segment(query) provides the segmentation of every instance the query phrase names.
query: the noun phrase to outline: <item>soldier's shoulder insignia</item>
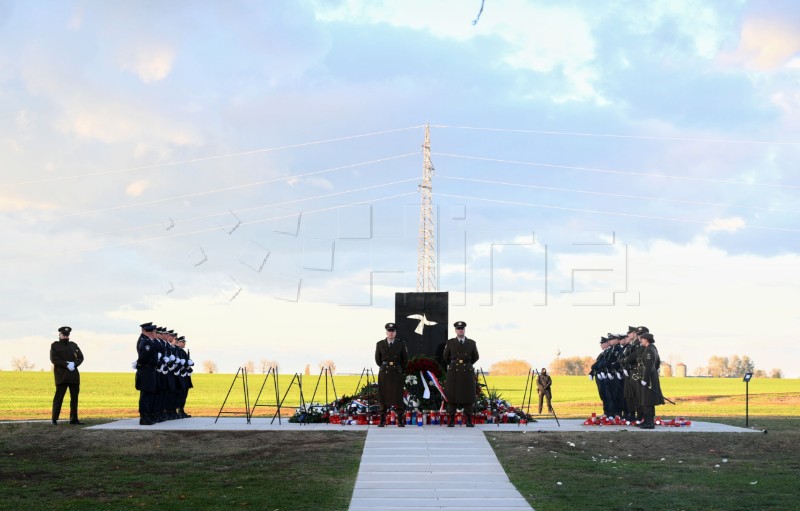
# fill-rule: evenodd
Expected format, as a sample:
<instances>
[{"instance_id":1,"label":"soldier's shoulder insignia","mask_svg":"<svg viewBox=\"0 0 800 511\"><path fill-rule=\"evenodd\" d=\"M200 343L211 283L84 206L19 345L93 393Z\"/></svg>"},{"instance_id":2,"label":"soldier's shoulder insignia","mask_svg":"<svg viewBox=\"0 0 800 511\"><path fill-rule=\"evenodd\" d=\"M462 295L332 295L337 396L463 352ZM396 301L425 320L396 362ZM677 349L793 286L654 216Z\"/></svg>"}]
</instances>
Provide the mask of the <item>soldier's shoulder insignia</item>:
<instances>
[{"instance_id":1,"label":"soldier's shoulder insignia","mask_svg":"<svg viewBox=\"0 0 800 511\"><path fill-rule=\"evenodd\" d=\"M649 353L646 354L646 359L648 359L648 360L652 359L652 355Z\"/></svg>"},{"instance_id":2,"label":"soldier's shoulder insignia","mask_svg":"<svg viewBox=\"0 0 800 511\"><path fill-rule=\"evenodd\" d=\"M152 348L148 345L146 345L145 348L146 351L148 351Z\"/></svg>"}]
</instances>

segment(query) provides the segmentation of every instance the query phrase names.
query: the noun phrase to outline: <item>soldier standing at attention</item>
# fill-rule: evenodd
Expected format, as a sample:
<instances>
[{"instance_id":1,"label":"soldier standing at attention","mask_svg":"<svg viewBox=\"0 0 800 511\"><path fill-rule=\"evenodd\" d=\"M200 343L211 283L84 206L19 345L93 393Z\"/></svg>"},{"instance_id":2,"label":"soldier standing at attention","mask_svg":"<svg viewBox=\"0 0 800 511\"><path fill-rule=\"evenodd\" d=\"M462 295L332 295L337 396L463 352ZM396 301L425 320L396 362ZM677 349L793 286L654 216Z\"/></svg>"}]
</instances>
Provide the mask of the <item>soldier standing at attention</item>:
<instances>
[{"instance_id":1,"label":"soldier standing at attention","mask_svg":"<svg viewBox=\"0 0 800 511\"><path fill-rule=\"evenodd\" d=\"M551 403L552 395L551 387L552 385L552 379L547 373L546 368L542 368L537 380L537 387L539 398L538 414L542 414L543 402L546 397L546 399L549 413L553 411Z\"/></svg>"},{"instance_id":2,"label":"soldier standing at attention","mask_svg":"<svg viewBox=\"0 0 800 511\"><path fill-rule=\"evenodd\" d=\"M150 322L140 325L142 332L137 342L137 359L132 365L136 370L135 387L140 393L139 403L140 425L153 425L156 421L156 402L157 380L156 370L160 360L157 341L155 332L158 327Z\"/></svg>"},{"instance_id":3,"label":"soldier standing at attention","mask_svg":"<svg viewBox=\"0 0 800 511\"><path fill-rule=\"evenodd\" d=\"M51 344L50 355L50 360L54 367L55 384L56 390L52 407L52 424L56 425L59 418L64 396L69 388L70 396L70 424L83 424L78 418L78 398L80 386L80 375L77 368L84 360L84 356L76 343L70 341L69 338L72 328L67 325L58 329L59 335L59 340Z\"/></svg>"},{"instance_id":4,"label":"soldier standing at attention","mask_svg":"<svg viewBox=\"0 0 800 511\"><path fill-rule=\"evenodd\" d=\"M379 367L378 384L378 393L380 420L378 427L385 427L387 407L394 406L398 417L397 423L400 428L405 426L404 417L405 407L403 399L405 371L408 361L408 352L404 341L396 339L396 323L385 324L386 338L376 343L375 360Z\"/></svg>"},{"instance_id":5,"label":"soldier standing at attention","mask_svg":"<svg viewBox=\"0 0 800 511\"><path fill-rule=\"evenodd\" d=\"M180 378L182 382L182 390L178 404L178 413L181 418L189 418L192 416L186 413L184 409L188 395L189 389L193 388L191 377L194 363L189 356L188 352L185 350L186 342L185 336L181 336L177 338L177 346L181 355Z\"/></svg>"},{"instance_id":6,"label":"soldier standing at attention","mask_svg":"<svg viewBox=\"0 0 800 511\"><path fill-rule=\"evenodd\" d=\"M648 332L638 336L644 348L640 358L641 371L642 377L641 381L642 391L642 406L644 410L644 421L639 427L642 429L654 429L655 407L665 403L661 389L658 372L660 365L660 360L658 352L654 344L655 342L653 335Z\"/></svg>"},{"instance_id":7,"label":"soldier standing at attention","mask_svg":"<svg viewBox=\"0 0 800 511\"><path fill-rule=\"evenodd\" d=\"M448 427L454 427L456 409L463 406L467 427L474 427L472 420L473 406L476 399L476 382L473 364L478 361L479 355L475 341L465 336L466 322L458 321L453 324L457 335L447 341L443 353L443 359L447 364L447 378L445 384L445 391L448 401L447 409L449 416Z\"/></svg>"}]
</instances>

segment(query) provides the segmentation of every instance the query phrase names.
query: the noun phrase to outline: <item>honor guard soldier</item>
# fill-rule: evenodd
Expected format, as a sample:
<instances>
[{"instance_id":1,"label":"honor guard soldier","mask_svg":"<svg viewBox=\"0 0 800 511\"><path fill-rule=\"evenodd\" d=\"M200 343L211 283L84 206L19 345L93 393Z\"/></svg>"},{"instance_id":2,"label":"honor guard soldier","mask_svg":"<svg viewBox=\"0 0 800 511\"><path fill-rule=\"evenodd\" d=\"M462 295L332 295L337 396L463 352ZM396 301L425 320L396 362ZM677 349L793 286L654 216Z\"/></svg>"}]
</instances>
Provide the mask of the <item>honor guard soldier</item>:
<instances>
[{"instance_id":1,"label":"honor guard soldier","mask_svg":"<svg viewBox=\"0 0 800 511\"><path fill-rule=\"evenodd\" d=\"M642 395L642 405L644 412L644 422L638 426L642 429L654 429L655 407L665 403L661 389L658 371L660 367L660 360L658 352L654 344L655 340L652 334L648 333L643 333L639 337L644 348L639 360L642 377L641 381Z\"/></svg>"},{"instance_id":2,"label":"honor guard soldier","mask_svg":"<svg viewBox=\"0 0 800 511\"><path fill-rule=\"evenodd\" d=\"M448 427L454 427L456 408L463 407L467 427L473 427L472 416L474 403L476 399L476 380L473 364L478 361L479 356L475 341L465 336L466 323L458 320L454 325L456 337L447 340L443 353L443 359L447 364L447 376L445 384L445 391L448 401L447 409L449 416Z\"/></svg>"},{"instance_id":3,"label":"honor guard soldier","mask_svg":"<svg viewBox=\"0 0 800 511\"><path fill-rule=\"evenodd\" d=\"M394 405L398 419L397 422L399 427L404 427L404 418L405 407L403 398L405 377L405 371L408 361L408 352L404 341L396 339L396 323L385 324L386 338L376 343L375 362L379 366L378 385L378 395L380 419L379 427L385 427L386 421L387 408Z\"/></svg>"},{"instance_id":4,"label":"honor guard soldier","mask_svg":"<svg viewBox=\"0 0 800 511\"><path fill-rule=\"evenodd\" d=\"M140 425L153 425L156 421L157 411L156 404L157 382L157 370L160 358L158 341L155 333L157 326L149 322L140 325L142 332L137 343L137 360L132 364L136 370L135 387L140 393L139 403Z\"/></svg>"},{"instance_id":5,"label":"honor guard soldier","mask_svg":"<svg viewBox=\"0 0 800 511\"><path fill-rule=\"evenodd\" d=\"M64 397L68 388L70 393L70 424L83 424L78 417L78 398L80 386L80 374L77 367L84 361L84 356L77 344L69 340L72 328L68 326L58 328L59 340L51 344L50 355L50 360L53 365L56 390L53 401L51 418L52 424L56 425L59 418Z\"/></svg>"},{"instance_id":6,"label":"honor guard soldier","mask_svg":"<svg viewBox=\"0 0 800 511\"><path fill-rule=\"evenodd\" d=\"M624 419L632 423L636 421L640 391L638 381L633 380L633 376L638 354L638 349L640 345L636 335L636 327L629 326L626 337L620 342L623 347L623 351L620 357L620 365L623 372L623 396L625 403L625 414Z\"/></svg>"},{"instance_id":7,"label":"honor guard soldier","mask_svg":"<svg viewBox=\"0 0 800 511\"><path fill-rule=\"evenodd\" d=\"M601 337L600 340L601 353L597 357L595 363L591 366L590 375L590 379L594 378L596 383L599 395L603 405L603 415L609 416L610 405L607 401L606 385L607 379L605 373L605 361L608 350L608 339L605 337Z\"/></svg>"},{"instance_id":8,"label":"honor guard soldier","mask_svg":"<svg viewBox=\"0 0 800 511\"><path fill-rule=\"evenodd\" d=\"M192 416L186 413L184 409L188 395L189 389L193 388L191 377L193 369L194 362L191 360L189 352L185 350L186 342L185 336L181 336L177 338L177 346L181 355L181 360L180 377L182 381L182 386L183 390L178 403L178 413L181 418L189 418Z\"/></svg>"}]
</instances>

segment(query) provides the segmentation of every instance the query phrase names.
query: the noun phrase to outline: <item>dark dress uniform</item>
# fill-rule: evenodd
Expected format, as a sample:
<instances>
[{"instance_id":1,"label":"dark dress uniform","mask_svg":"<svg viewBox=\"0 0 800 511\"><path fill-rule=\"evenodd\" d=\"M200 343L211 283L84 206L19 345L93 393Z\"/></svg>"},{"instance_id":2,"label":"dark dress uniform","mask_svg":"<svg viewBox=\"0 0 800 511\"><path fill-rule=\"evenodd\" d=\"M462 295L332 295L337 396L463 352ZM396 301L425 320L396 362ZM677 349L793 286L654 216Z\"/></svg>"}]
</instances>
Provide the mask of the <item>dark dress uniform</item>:
<instances>
[{"instance_id":1,"label":"dark dress uniform","mask_svg":"<svg viewBox=\"0 0 800 511\"><path fill-rule=\"evenodd\" d=\"M642 338L650 340L651 344L643 349L640 361L642 368L642 406L644 410L644 421L640 427L644 429L654 429L655 407L665 403L661 389L658 372L660 365L660 360L658 352L654 344L654 340L651 334L645 334Z\"/></svg>"},{"instance_id":2,"label":"dark dress uniform","mask_svg":"<svg viewBox=\"0 0 800 511\"><path fill-rule=\"evenodd\" d=\"M591 367L590 374L595 380L600 398L603 406L603 415L609 416L610 412L610 404L607 399L605 369L606 358L608 354L609 347L607 345L603 348L603 344L607 344L608 340L606 337L601 337L600 342L601 347L603 350L596 358L595 362Z\"/></svg>"},{"instance_id":3,"label":"dark dress uniform","mask_svg":"<svg viewBox=\"0 0 800 511\"><path fill-rule=\"evenodd\" d=\"M445 384L445 392L448 402L447 408L450 419L448 426L453 426L457 407L463 407L468 426L472 425L473 406L476 399L476 379L473 364L480 359L475 340L464 337L462 342L457 338L448 339L443 350L443 359L447 364L447 376ZM467 325L462 322L455 322L456 328L462 328Z\"/></svg>"},{"instance_id":4,"label":"dark dress uniform","mask_svg":"<svg viewBox=\"0 0 800 511\"><path fill-rule=\"evenodd\" d=\"M639 378L633 378L637 373L636 368L637 361L641 347L637 338L633 341L624 347L622 355L620 359L620 363L623 370L623 374L626 373L623 386L623 395L626 405L626 414L625 419L633 423L638 418L642 420L643 416L638 416L640 407L641 394Z\"/></svg>"},{"instance_id":5,"label":"dark dress uniform","mask_svg":"<svg viewBox=\"0 0 800 511\"><path fill-rule=\"evenodd\" d=\"M403 398L405 378L405 371L408 361L408 352L405 342L396 338L390 343L387 338L377 342L375 353L375 362L379 366L378 383L378 399L381 425L385 425L385 418L388 407L394 406L398 415L398 426L404 426L403 418L405 407ZM388 331L395 328L392 322L386 325Z\"/></svg>"},{"instance_id":6,"label":"dark dress uniform","mask_svg":"<svg viewBox=\"0 0 800 511\"><path fill-rule=\"evenodd\" d=\"M56 390L53 401L51 418L54 425L59 418L65 394L68 388L70 393L70 424L81 424L78 418L78 398L80 386L80 374L77 367L84 361L84 356L77 344L69 340L70 327L60 327L59 332L67 337L52 343L50 351L50 360L53 365Z\"/></svg>"},{"instance_id":7,"label":"dark dress uniform","mask_svg":"<svg viewBox=\"0 0 800 511\"><path fill-rule=\"evenodd\" d=\"M142 333L137 342L137 357L136 366L135 387L140 393L139 403L140 425L151 425L155 423L157 410L156 405L157 379L156 369L159 363L157 340ZM152 332L151 324L147 324L146 331Z\"/></svg>"},{"instance_id":8,"label":"dark dress uniform","mask_svg":"<svg viewBox=\"0 0 800 511\"><path fill-rule=\"evenodd\" d=\"M553 411L551 403L552 397L552 392L551 388L552 384L552 378L545 372L541 372L537 378L537 389L539 398L538 413L542 414L543 402L546 398L549 413Z\"/></svg>"}]
</instances>

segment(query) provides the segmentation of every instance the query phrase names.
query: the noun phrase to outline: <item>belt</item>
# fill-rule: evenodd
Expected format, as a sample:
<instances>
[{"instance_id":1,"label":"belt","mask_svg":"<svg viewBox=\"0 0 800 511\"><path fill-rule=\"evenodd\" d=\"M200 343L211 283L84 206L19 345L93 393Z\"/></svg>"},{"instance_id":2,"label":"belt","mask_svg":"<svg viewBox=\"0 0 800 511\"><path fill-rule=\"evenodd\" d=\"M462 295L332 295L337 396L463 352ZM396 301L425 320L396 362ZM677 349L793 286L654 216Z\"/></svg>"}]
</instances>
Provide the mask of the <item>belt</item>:
<instances>
[{"instance_id":1,"label":"belt","mask_svg":"<svg viewBox=\"0 0 800 511\"><path fill-rule=\"evenodd\" d=\"M396 365L395 362L382 362L381 366L394 366Z\"/></svg>"},{"instance_id":2,"label":"belt","mask_svg":"<svg viewBox=\"0 0 800 511\"><path fill-rule=\"evenodd\" d=\"M465 360L463 359L451 359L450 361L451 363L455 363L464 364L465 362Z\"/></svg>"}]
</instances>

